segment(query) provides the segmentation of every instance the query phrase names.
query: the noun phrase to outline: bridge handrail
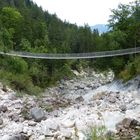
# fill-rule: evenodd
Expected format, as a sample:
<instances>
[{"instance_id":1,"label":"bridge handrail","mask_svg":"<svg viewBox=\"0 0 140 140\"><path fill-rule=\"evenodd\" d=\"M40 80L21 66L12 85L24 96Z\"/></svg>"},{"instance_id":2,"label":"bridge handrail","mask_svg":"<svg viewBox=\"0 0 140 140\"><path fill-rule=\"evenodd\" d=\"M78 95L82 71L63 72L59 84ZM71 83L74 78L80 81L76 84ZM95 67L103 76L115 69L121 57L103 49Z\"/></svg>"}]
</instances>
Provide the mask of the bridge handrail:
<instances>
[{"instance_id":1,"label":"bridge handrail","mask_svg":"<svg viewBox=\"0 0 140 140\"><path fill-rule=\"evenodd\" d=\"M34 58L50 59L74 59L89 58L107 57L112 56L124 55L128 54L139 53L140 51L140 47L135 47L137 48L129 48L125 49L113 50L107 51L97 52L81 53L60 53L56 54L50 53L39 53L23 52L11 51L6 53L2 52L0 52L0 54L6 55L17 56L23 57Z\"/></svg>"}]
</instances>

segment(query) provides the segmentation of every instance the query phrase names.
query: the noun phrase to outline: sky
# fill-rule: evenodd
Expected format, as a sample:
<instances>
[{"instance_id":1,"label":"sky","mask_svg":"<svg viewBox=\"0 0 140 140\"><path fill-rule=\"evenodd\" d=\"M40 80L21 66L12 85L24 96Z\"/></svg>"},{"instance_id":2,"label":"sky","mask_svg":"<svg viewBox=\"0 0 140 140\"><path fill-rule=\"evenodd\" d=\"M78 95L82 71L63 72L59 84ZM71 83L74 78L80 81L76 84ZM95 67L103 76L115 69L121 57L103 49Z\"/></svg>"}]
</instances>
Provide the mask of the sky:
<instances>
[{"instance_id":1,"label":"sky","mask_svg":"<svg viewBox=\"0 0 140 140\"><path fill-rule=\"evenodd\" d=\"M64 21L65 20L68 22L76 24L80 26L87 24L90 26L92 26L96 24L107 24L108 18L109 20L109 15L111 15L111 9L116 9L119 3L126 4L133 1L134 0L33 0L37 5L42 7L45 11L46 10L50 12L48 13L55 14L61 19Z\"/></svg>"}]
</instances>

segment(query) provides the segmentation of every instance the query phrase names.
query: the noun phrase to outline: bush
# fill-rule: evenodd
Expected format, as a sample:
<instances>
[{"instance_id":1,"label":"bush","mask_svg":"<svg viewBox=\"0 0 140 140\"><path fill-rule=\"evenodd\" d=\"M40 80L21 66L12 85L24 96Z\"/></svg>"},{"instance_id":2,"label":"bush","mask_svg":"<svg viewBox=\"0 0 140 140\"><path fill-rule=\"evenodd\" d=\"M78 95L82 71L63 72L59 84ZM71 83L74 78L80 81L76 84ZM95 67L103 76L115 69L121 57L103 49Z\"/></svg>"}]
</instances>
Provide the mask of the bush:
<instances>
[{"instance_id":1,"label":"bush","mask_svg":"<svg viewBox=\"0 0 140 140\"><path fill-rule=\"evenodd\" d=\"M132 76L126 68L125 70L121 71L119 75L119 79L120 78L126 82L127 81L131 79L132 77Z\"/></svg>"},{"instance_id":2,"label":"bush","mask_svg":"<svg viewBox=\"0 0 140 140\"><path fill-rule=\"evenodd\" d=\"M69 65L68 64L64 64L62 68L60 69L59 73L62 74L63 79L65 77L70 78L74 75L73 74Z\"/></svg>"},{"instance_id":3,"label":"bush","mask_svg":"<svg viewBox=\"0 0 140 140\"><path fill-rule=\"evenodd\" d=\"M10 66L7 66L9 70L9 71L13 71L15 73L27 73L28 69L28 64L27 64L25 60L24 62L24 59L17 57L13 57L15 58L10 58L6 61L8 61L8 65Z\"/></svg>"},{"instance_id":4,"label":"bush","mask_svg":"<svg viewBox=\"0 0 140 140\"><path fill-rule=\"evenodd\" d=\"M140 62L139 64L140 60L140 57L135 57L137 58L133 58L135 59L131 62L130 62L126 65L124 70L120 72L119 77L120 78L121 78L125 81L127 81L139 74L140 74Z\"/></svg>"},{"instance_id":5,"label":"bush","mask_svg":"<svg viewBox=\"0 0 140 140\"><path fill-rule=\"evenodd\" d=\"M42 93L42 89L40 87L36 86L33 85L31 77L27 76L29 75L24 74L20 75L22 74L13 74L15 73L8 72L4 70L0 70L0 75L1 79L0 80L4 83L8 85L12 88L18 91L19 92L28 93L26 94L34 95L38 95L41 91Z\"/></svg>"},{"instance_id":6,"label":"bush","mask_svg":"<svg viewBox=\"0 0 140 140\"><path fill-rule=\"evenodd\" d=\"M102 126L98 126L90 127L87 133L86 132L87 140L114 140L114 136L107 136L106 134L107 130L105 126L104 125Z\"/></svg>"}]
</instances>

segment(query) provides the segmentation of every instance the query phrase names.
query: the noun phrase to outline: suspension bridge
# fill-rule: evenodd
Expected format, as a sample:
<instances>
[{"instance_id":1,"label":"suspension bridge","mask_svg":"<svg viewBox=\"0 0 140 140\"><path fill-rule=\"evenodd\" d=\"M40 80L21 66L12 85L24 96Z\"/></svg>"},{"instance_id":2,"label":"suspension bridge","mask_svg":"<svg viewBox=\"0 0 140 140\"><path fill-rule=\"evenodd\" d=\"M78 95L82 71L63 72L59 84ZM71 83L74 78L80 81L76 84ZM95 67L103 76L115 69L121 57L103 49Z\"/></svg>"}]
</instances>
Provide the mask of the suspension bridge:
<instances>
[{"instance_id":1,"label":"suspension bridge","mask_svg":"<svg viewBox=\"0 0 140 140\"><path fill-rule=\"evenodd\" d=\"M121 56L125 55L132 54L140 53L140 47L136 47L134 48L122 49L118 50L104 51L99 52L83 53L57 53L59 54L55 53L38 53L22 52L13 51L7 52L0 52L1 55L14 56L16 56L26 58L44 59L82 59L97 58L110 57L117 56Z\"/></svg>"}]
</instances>

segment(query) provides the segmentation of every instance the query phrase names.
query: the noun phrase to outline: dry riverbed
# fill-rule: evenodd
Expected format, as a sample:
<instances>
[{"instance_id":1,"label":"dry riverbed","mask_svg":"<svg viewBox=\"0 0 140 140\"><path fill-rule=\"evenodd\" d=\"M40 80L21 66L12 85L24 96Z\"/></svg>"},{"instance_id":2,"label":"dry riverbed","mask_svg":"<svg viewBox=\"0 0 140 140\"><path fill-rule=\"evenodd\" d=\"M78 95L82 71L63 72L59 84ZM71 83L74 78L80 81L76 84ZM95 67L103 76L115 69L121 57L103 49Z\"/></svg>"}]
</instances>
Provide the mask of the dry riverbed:
<instances>
[{"instance_id":1,"label":"dry riverbed","mask_svg":"<svg viewBox=\"0 0 140 140\"><path fill-rule=\"evenodd\" d=\"M8 88L3 88L3 85L1 83L0 90L0 140L63 140L67 139L74 140L86 140L90 128L104 126L104 124L106 128L106 132L110 132L113 133L120 138L126 135L130 135L130 139L134 138L137 134L135 129L139 130L140 124L140 108L139 85L139 77L132 81L124 85L120 81L116 82L112 82L115 77L111 71L105 74L100 74L93 71L84 72L80 74L74 71L77 76L72 80L62 80L59 82L57 87L48 88L42 96L38 97L26 95L20 97L19 98L15 92ZM130 134L127 133L129 128Z\"/></svg>"}]
</instances>

